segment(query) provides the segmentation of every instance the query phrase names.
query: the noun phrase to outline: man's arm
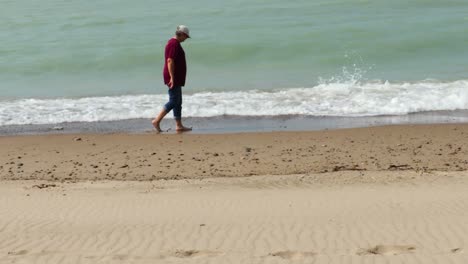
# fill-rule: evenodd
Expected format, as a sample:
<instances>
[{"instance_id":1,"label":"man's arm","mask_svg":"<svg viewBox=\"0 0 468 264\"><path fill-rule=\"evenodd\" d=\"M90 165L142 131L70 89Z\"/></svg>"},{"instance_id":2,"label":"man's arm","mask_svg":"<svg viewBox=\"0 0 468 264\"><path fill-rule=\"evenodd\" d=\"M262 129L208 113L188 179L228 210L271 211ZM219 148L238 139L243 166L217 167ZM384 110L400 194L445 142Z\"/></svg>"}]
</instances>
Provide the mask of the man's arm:
<instances>
[{"instance_id":1,"label":"man's arm","mask_svg":"<svg viewBox=\"0 0 468 264\"><path fill-rule=\"evenodd\" d=\"M167 60L167 64L170 77L170 80L168 84L169 86L169 88L173 88L174 83L173 85L174 75L175 75L174 72L175 67L174 66L174 60L172 58L168 58Z\"/></svg>"}]
</instances>

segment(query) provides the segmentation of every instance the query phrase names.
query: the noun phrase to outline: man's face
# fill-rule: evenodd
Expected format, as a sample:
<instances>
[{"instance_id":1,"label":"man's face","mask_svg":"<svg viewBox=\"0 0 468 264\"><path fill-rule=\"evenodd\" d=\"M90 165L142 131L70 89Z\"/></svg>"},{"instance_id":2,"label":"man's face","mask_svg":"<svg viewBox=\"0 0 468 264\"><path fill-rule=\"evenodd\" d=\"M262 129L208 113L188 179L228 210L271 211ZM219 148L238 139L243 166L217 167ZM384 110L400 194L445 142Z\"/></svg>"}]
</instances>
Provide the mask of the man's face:
<instances>
[{"instance_id":1,"label":"man's face","mask_svg":"<svg viewBox=\"0 0 468 264\"><path fill-rule=\"evenodd\" d=\"M184 33L183 34L182 32L180 41L183 42L189 37Z\"/></svg>"}]
</instances>

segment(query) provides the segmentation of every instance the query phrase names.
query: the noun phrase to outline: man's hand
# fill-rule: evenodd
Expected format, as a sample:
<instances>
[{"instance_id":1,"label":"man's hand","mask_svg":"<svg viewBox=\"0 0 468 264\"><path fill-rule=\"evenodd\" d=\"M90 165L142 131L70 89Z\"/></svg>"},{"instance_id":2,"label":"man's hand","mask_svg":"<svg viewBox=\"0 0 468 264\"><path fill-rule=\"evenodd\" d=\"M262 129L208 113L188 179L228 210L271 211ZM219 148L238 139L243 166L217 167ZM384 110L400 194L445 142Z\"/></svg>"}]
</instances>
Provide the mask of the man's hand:
<instances>
[{"instance_id":1,"label":"man's hand","mask_svg":"<svg viewBox=\"0 0 468 264\"><path fill-rule=\"evenodd\" d=\"M170 80L168 84L169 88L172 89L174 85L173 77L174 75L175 70L174 61L172 58L168 58L167 61L168 71L169 69Z\"/></svg>"},{"instance_id":2,"label":"man's hand","mask_svg":"<svg viewBox=\"0 0 468 264\"><path fill-rule=\"evenodd\" d=\"M173 82L173 78L171 78L168 84L169 89L172 89L174 85Z\"/></svg>"}]
</instances>

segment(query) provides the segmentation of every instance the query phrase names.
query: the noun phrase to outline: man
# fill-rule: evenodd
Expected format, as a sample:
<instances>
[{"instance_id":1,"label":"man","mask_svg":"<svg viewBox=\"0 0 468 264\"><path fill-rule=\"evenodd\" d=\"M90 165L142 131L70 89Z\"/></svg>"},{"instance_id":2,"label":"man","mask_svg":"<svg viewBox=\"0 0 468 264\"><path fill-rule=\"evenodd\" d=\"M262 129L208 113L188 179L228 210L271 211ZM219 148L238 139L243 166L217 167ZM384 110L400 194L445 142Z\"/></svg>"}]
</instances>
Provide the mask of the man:
<instances>
[{"instance_id":1,"label":"man","mask_svg":"<svg viewBox=\"0 0 468 264\"><path fill-rule=\"evenodd\" d=\"M190 38L189 29L183 25L179 25L176 30L175 35L167 43L165 47L165 63L163 71L164 83L168 86L169 102L165 104L163 108L156 118L152 122L153 125L158 132L162 132L160 125L161 120L165 117L168 112L173 111L174 118L176 122L176 132L183 132L192 130L191 128L183 126L181 118L182 104L182 88L185 84L187 67L186 64L185 53L180 43L184 42L188 38Z\"/></svg>"}]
</instances>

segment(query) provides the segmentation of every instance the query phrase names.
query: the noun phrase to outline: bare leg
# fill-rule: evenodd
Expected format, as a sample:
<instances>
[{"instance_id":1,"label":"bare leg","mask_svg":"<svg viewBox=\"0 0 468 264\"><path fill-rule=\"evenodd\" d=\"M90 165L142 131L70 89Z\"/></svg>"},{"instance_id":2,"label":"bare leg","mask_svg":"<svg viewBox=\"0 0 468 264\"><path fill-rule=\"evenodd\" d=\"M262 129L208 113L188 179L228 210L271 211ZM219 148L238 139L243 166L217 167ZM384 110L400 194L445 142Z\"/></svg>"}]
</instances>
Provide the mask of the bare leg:
<instances>
[{"instance_id":1,"label":"bare leg","mask_svg":"<svg viewBox=\"0 0 468 264\"><path fill-rule=\"evenodd\" d=\"M164 109L158 114L158 115L154 120L153 118L152 123L154 127L157 131L158 132L162 132L161 128L160 127L160 123L162 119L166 116L168 112Z\"/></svg>"},{"instance_id":2,"label":"bare leg","mask_svg":"<svg viewBox=\"0 0 468 264\"><path fill-rule=\"evenodd\" d=\"M191 131L192 129L191 127L187 127L183 126L182 121L180 120L176 120L176 131L178 132L182 132Z\"/></svg>"}]
</instances>

